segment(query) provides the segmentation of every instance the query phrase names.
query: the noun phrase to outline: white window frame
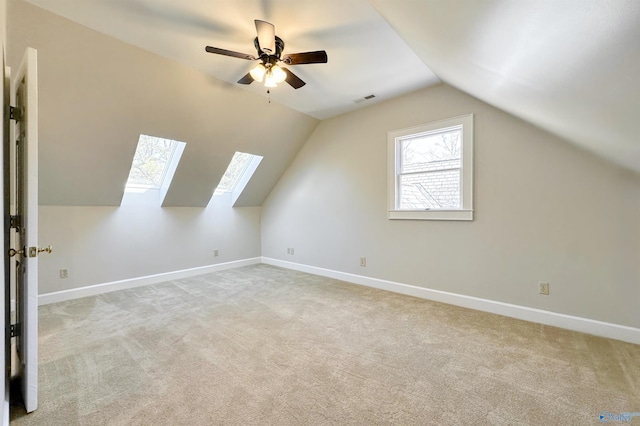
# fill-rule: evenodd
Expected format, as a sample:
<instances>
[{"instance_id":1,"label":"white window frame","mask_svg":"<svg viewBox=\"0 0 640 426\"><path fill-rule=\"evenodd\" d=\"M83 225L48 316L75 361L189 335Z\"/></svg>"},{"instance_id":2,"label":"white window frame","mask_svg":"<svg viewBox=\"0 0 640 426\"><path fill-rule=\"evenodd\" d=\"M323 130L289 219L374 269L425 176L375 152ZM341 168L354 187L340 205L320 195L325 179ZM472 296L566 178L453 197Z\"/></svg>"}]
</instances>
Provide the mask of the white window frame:
<instances>
[{"instance_id":1,"label":"white window frame","mask_svg":"<svg viewBox=\"0 0 640 426\"><path fill-rule=\"evenodd\" d=\"M456 220L469 221L473 220L473 114L461 116L412 127L388 131L388 219L419 220ZM405 139L442 132L449 128L461 127L462 131L461 168L460 178L461 208L455 209L402 210L398 209L398 191L400 163L400 143Z\"/></svg>"}]
</instances>

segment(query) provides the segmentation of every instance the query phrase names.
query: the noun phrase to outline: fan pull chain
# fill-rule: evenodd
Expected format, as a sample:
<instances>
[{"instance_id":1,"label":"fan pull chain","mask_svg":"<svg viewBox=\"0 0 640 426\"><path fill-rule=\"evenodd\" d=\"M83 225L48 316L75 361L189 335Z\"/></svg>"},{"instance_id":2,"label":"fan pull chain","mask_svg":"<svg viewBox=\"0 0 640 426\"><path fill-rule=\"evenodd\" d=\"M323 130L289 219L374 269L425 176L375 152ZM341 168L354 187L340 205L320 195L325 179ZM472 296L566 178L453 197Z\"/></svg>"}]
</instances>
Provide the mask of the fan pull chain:
<instances>
[{"instance_id":1,"label":"fan pull chain","mask_svg":"<svg viewBox=\"0 0 640 426\"><path fill-rule=\"evenodd\" d=\"M268 96L268 103L271 103L270 89L267 90Z\"/></svg>"}]
</instances>

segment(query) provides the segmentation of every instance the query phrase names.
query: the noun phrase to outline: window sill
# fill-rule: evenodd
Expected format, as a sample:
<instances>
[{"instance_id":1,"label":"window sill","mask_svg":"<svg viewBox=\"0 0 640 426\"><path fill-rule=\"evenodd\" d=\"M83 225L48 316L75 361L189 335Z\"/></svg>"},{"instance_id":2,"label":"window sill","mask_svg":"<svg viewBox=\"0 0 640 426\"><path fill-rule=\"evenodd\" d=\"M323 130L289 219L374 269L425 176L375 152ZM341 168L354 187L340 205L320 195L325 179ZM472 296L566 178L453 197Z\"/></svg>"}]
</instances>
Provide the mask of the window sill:
<instances>
[{"instance_id":1,"label":"window sill","mask_svg":"<svg viewBox=\"0 0 640 426\"><path fill-rule=\"evenodd\" d=\"M441 220L464 221L473 221L473 210L427 210L423 211L411 210L396 210L388 212L388 219L393 220Z\"/></svg>"}]
</instances>

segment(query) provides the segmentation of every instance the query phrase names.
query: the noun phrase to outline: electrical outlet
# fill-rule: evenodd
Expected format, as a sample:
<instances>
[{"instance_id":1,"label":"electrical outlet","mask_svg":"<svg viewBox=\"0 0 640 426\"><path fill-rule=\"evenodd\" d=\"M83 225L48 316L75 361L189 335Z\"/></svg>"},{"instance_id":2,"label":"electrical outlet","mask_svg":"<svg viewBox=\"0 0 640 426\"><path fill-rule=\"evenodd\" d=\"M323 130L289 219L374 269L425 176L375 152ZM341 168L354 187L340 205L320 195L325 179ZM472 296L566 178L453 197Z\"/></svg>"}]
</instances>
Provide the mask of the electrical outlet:
<instances>
[{"instance_id":1,"label":"electrical outlet","mask_svg":"<svg viewBox=\"0 0 640 426\"><path fill-rule=\"evenodd\" d=\"M539 294L545 295L549 295L550 291L549 284L548 282L539 282Z\"/></svg>"},{"instance_id":2,"label":"electrical outlet","mask_svg":"<svg viewBox=\"0 0 640 426\"><path fill-rule=\"evenodd\" d=\"M218 249L214 249L214 253L213 251L214 257L218 257L219 255L219 251Z\"/></svg>"},{"instance_id":3,"label":"electrical outlet","mask_svg":"<svg viewBox=\"0 0 640 426\"><path fill-rule=\"evenodd\" d=\"M361 257L360 260L360 266L362 267L366 267L366 257Z\"/></svg>"},{"instance_id":4,"label":"electrical outlet","mask_svg":"<svg viewBox=\"0 0 640 426\"><path fill-rule=\"evenodd\" d=\"M68 278L68 269L64 268L62 269L60 269L60 278L65 279L63 278Z\"/></svg>"}]
</instances>

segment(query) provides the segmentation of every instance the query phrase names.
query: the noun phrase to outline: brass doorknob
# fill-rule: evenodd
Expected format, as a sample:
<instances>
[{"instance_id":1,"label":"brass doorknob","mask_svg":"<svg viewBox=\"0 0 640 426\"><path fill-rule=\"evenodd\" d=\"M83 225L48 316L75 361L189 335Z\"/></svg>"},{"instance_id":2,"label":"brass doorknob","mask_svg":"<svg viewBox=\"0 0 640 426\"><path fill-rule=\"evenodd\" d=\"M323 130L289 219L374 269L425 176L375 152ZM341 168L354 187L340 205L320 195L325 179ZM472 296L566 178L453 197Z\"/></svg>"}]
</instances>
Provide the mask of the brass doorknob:
<instances>
[{"instance_id":1,"label":"brass doorknob","mask_svg":"<svg viewBox=\"0 0 640 426\"><path fill-rule=\"evenodd\" d=\"M38 253L46 252L47 253L52 253L52 246L50 245L46 246L48 247L42 248L38 248Z\"/></svg>"},{"instance_id":2,"label":"brass doorknob","mask_svg":"<svg viewBox=\"0 0 640 426\"><path fill-rule=\"evenodd\" d=\"M52 247L50 244L49 246L42 248L33 247L29 247L28 254L29 252L29 257L36 257L38 253L46 252L47 253L52 253ZM25 247L20 250L16 250L12 248L8 250L8 254L11 258L18 254L23 256L27 254L27 248Z\"/></svg>"},{"instance_id":3,"label":"brass doorknob","mask_svg":"<svg viewBox=\"0 0 640 426\"><path fill-rule=\"evenodd\" d=\"M23 255L25 254L26 247L20 250L16 250L12 248L8 250L8 253L9 257L13 257L18 254Z\"/></svg>"}]
</instances>

